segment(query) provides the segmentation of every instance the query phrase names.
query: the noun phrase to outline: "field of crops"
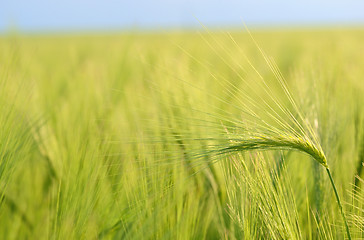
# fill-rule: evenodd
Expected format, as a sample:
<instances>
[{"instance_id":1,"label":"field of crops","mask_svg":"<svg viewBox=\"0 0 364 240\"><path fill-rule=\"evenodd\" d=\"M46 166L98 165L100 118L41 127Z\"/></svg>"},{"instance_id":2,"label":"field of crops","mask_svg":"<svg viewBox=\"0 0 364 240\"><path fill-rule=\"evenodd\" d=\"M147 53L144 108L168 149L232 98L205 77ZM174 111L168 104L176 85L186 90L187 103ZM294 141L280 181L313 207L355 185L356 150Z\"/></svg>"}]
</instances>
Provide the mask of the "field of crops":
<instances>
[{"instance_id":1,"label":"field of crops","mask_svg":"<svg viewBox=\"0 0 364 240\"><path fill-rule=\"evenodd\" d=\"M364 31L359 29L343 30L288 30L252 31L251 35L243 28L241 31L223 32L128 33L122 34L69 36L57 35L31 36L9 35L0 37L0 239L349 239L364 239ZM341 201L337 203L336 192ZM330 180L331 174L335 185Z\"/></svg>"}]
</instances>

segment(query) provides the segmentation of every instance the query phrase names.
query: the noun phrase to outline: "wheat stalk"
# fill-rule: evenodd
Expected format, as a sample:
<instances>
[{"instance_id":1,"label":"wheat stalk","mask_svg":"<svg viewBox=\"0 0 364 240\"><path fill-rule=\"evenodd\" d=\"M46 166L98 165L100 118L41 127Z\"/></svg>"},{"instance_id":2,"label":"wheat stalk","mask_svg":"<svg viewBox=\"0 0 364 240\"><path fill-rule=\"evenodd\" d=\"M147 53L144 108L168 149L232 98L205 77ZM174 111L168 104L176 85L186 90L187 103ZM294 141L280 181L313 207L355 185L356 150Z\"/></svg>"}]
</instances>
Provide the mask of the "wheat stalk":
<instances>
[{"instance_id":1,"label":"wheat stalk","mask_svg":"<svg viewBox=\"0 0 364 240\"><path fill-rule=\"evenodd\" d=\"M238 101L242 104L241 111L246 118L244 123L235 118L226 120L236 126L234 128L240 128L244 132L236 132L231 135L225 126L225 130L230 136L229 141L229 145L217 144L214 149L210 153L219 155L252 150L271 150L284 149L300 151L309 155L326 169L332 187L345 225L348 238L351 239L350 232L344 211L323 150L322 150L318 136L301 112L289 90L285 80L278 67L271 58L266 55L254 39L246 26L246 29L255 45L259 50L265 61L274 75L286 99L290 103L292 111L276 97L263 77L253 65L248 58L244 55L245 59L250 67L256 74L260 82L258 84L266 95L266 99L259 96L258 94L253 95L259 99L253 99L252 94L256 90L252 87L248 90L240 89L232 85L228 79L218 79L228 86L233 87L243 97ZM242 75L228 64L226 65L244 82L248 82ZM227 34L238 49L243 54L240 47L231 35ZM208 66L204 66L210 73L211 77L218 81L216 74L212 73ZM217 45L222 46L206 28L205 28ZM211 48L215 53L216 51L206 39L204 40ZM275 126L266 121L267 117L275 123ZM226 64L228 61L221 56L222 61ZM237 64L241 70L245 70L238 62ZM218 102L225 102L224 99L218 98ZM228 88L223 86L225 90L230 91ZM236 94L232 93L234 97L238 97ZM203 65L199 60L198 63ZM205 36L201 35L202 39Z\"/></svg>"}]
</instances>

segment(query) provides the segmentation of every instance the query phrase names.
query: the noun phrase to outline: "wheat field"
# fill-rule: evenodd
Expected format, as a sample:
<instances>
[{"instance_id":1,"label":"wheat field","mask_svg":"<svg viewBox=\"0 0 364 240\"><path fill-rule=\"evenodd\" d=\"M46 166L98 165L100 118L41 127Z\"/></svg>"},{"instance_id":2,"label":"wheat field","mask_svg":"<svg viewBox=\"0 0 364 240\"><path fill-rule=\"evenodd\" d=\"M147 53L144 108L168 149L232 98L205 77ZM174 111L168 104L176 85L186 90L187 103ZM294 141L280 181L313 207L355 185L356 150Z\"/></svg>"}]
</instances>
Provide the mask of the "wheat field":
<instances>
[{"instance_id":1,"label":"wheat field","mask_svg":"<svg viewBox=\"0 0 364 240\"><path fill-rule=\"evenodd\" d=\"M165 33L132 32L120 34L56 35L3 35L0 39L0 239L349 239L364 239L364 30L357 29L251 30L243 29L228 32L208 30Z\"/></svg>"}]
</instances>

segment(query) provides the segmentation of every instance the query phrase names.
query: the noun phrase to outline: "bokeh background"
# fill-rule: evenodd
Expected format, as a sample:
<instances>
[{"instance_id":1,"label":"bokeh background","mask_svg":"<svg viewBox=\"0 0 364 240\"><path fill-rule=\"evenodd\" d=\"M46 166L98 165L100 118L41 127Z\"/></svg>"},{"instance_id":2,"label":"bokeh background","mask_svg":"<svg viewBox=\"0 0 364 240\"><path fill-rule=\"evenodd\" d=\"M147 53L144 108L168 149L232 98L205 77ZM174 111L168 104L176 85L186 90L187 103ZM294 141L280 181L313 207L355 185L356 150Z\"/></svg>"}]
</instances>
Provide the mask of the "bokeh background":
<instances>
[{"instance_id":1,"label":"bokeh background","mask_svg":"<svg viewBox=\"0 0 364 240\"><path fill-rule=\"evenodd\" d=\"M179 0L171 1L160 0L154 1L141 0L131 1L118 1L108 0L104 1L84 0L73 1L69 0L61 1L39 1L14 0L2 2L0 9L0 33L14 30L24 32L101 31L133 30L170 29L200 28L202 23L210 28L231 27L242 27L242 21L246 22L249 27L267 27L278 26L282 27L313 26L331 26L338 27L364 24L364 2L352 0L346 1L290 1L286 0L274 1L236 1L230 0L226 1L216 0L183 1Z\"/></svg>"}]
</instances>

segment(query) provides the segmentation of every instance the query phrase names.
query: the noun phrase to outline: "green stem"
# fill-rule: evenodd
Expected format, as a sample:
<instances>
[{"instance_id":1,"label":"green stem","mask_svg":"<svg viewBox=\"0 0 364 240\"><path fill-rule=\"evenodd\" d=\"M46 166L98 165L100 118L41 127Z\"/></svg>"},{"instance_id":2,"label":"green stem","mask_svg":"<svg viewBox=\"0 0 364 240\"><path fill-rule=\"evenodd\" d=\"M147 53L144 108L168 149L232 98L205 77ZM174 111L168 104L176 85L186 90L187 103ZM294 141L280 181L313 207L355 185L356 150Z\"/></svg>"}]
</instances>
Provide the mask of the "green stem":
<instances>
[{"instance_id":1,"label":"green stem","mask_svg":"<svg viewBox=\"0 0 364 240\"><path fill-rule=\"evenodd\" d=\"M330 171L329 168L326 168L326 170L329 176L330 180L331 183L337 200L339 208L345 224L346 230L348 237L349 240L351 240L351 237L348 224L346 219L345 214L343 210L339 196L335 185Z\"/></svg>"}]
</instances>

